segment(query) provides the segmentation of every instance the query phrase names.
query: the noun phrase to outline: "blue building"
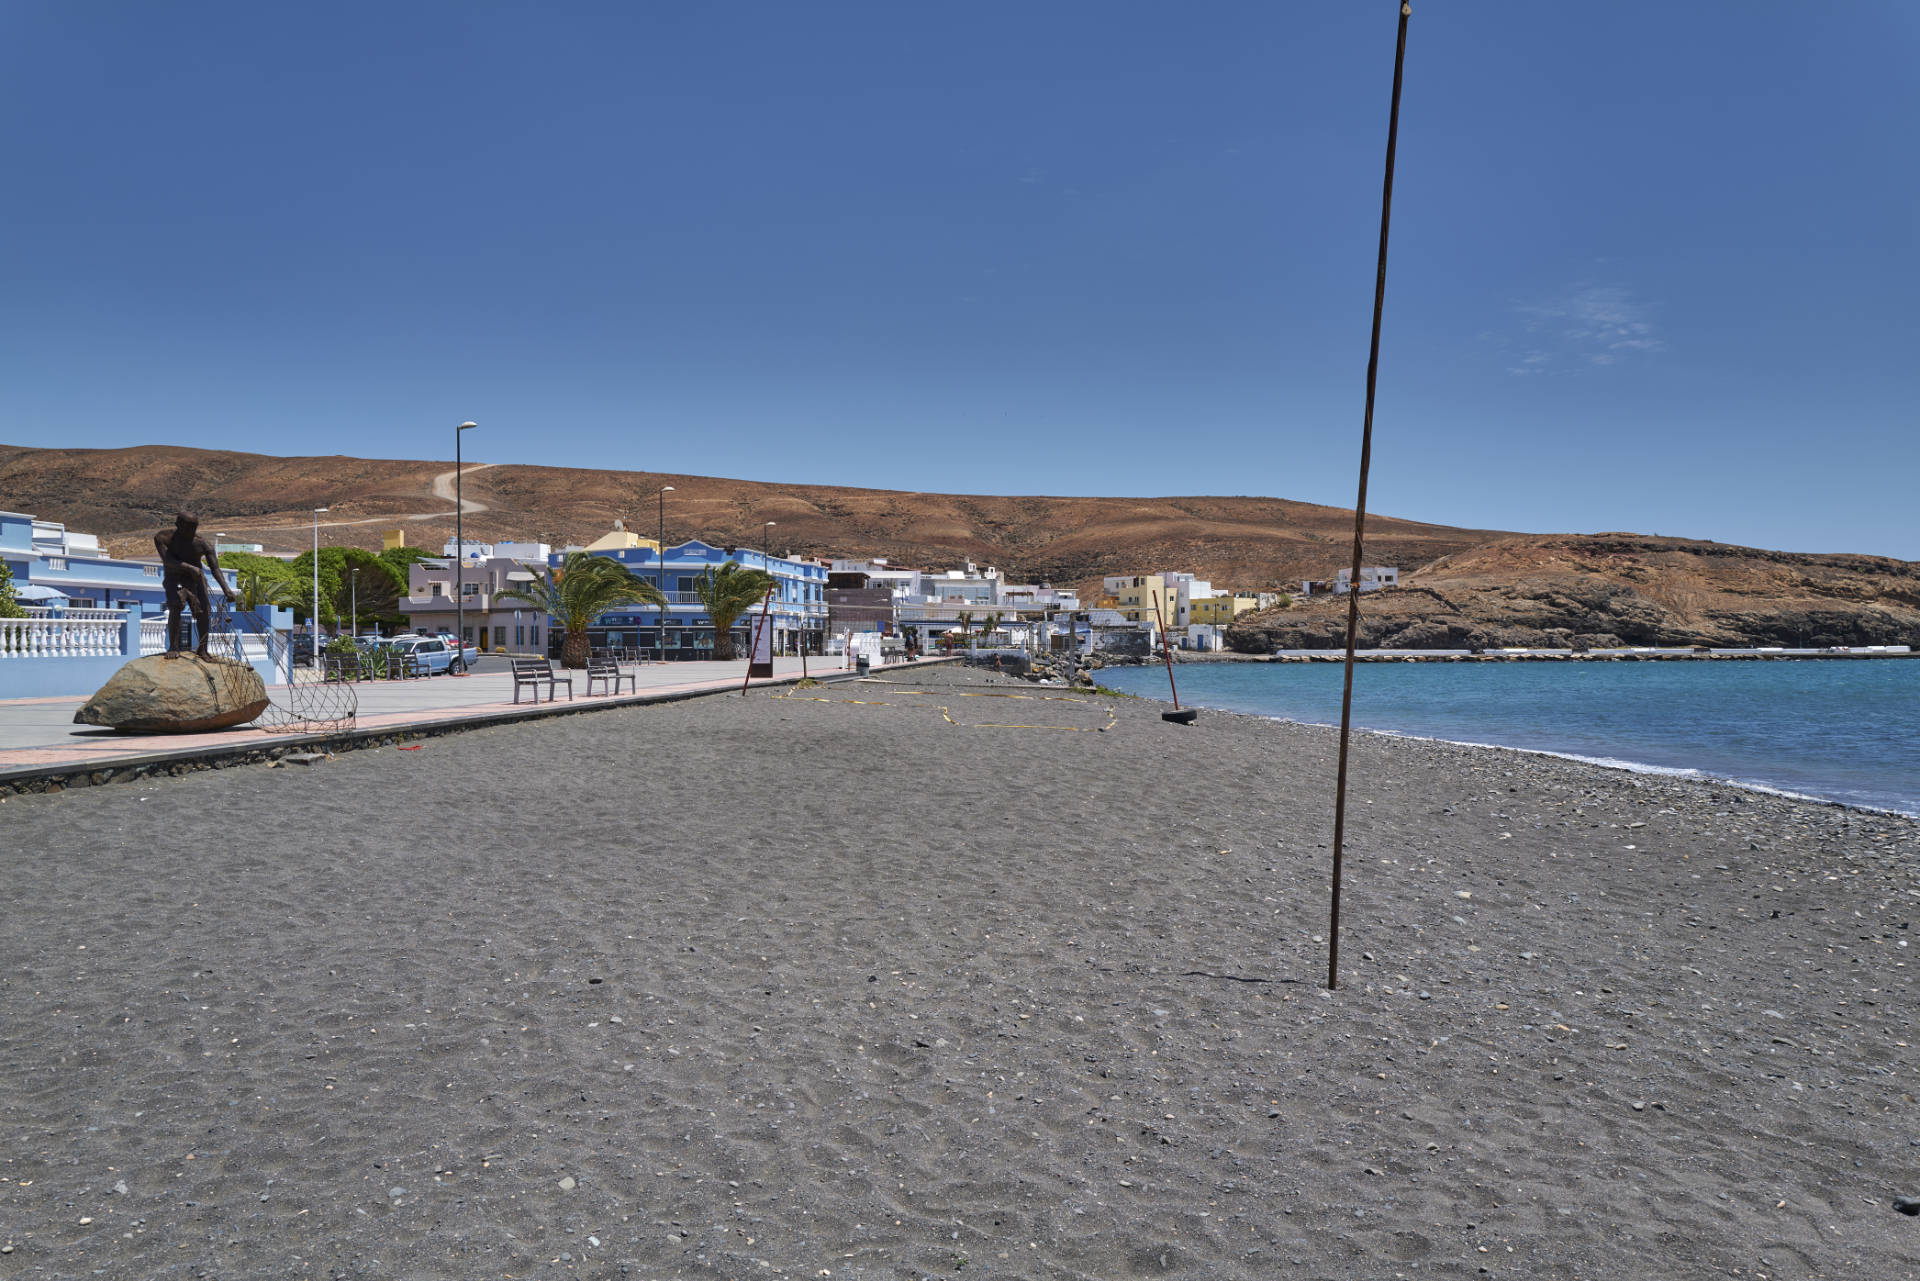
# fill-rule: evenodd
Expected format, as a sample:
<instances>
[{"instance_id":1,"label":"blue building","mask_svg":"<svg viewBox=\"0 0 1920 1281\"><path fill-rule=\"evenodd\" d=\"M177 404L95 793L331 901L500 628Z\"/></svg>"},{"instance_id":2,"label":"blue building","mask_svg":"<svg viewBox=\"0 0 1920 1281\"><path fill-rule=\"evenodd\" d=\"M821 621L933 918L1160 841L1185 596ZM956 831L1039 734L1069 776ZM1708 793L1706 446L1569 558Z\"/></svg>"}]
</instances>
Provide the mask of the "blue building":
<instances>
[{"instance_id":1,"label":"blue building","mask_svg":"<svg viewBox=\"0 0 1920 1281\"><path fill-rule=\"evenodd\" d=\"M0 698L82 695L93 691L127 660L167 648L164 583L159 561L118 560L101 551L96 536L69 532L62 524L19 513L0 512L0 556L9 570L16 599L26 608L26 618L0 620ZM222 616L217 592L212 592L216 612L214 630L246 633L257 639L233 642L269 683L287 678L259 633L288 625L288 611L270 609ZM233 571L226 571L229 585L234 583Z\"/></svg>"},{"instance_id":2,"label":"blue building","mask_svg":"<svg viewBox=\"0 0 1920 1281\"><path fill-rule=\"evenodd\" d=\"M626 607L603 614L588 632L595 648L628 649L673 660L710 659L714 645L714 629L693 588L698 576L729 561L768 571L777 583L768 611L776 653L823 653L827 616L825 593L828 569L823 563L740 548L725 549L694 540L658 552L652 545L590 550L590 554L609 557L663 590L669 602L664 612L656 607ZM736 621L732 629L737 653L744 657L759 610ZM549 567L561 566L566 553L550 554ZM556 653L562 636L556 629L550 635Z\"/></svg>"},{"instance_id":3,"label":"blue building","mask_svg":"<svg viewBox=\"0 0 1920 1281\"><path fill-rule=\"evenodd\" d=\"M19 513L0 511L0 554L12 573L16 597L22 605L80 609L115 609L138 605L144 614L158 614L165 604L160 562L117 560L100 551L97 536L68 531L63 524Z\"/></svg>"}]
</instances>

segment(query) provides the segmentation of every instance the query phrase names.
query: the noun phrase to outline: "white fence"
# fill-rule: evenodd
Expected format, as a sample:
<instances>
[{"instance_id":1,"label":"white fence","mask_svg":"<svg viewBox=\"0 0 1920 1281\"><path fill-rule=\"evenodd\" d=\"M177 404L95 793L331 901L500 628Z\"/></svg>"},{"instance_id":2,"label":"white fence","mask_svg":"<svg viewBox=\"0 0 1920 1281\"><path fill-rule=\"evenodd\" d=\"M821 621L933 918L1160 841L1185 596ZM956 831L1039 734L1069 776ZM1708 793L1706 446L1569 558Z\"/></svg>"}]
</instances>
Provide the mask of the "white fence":
<instances>
[{"instance_id":1,"label":"white fence","mask_svg":"<svg viewBox=\"0 0 1920 1281\"><path fill-rule=\"evenodd\" d=\"M0 659L98 658L122 656L127 615L124 610L102 609L68 610L56 613L43 607L28 607L24 618L0 618ZM270 637L258 634L226 632L209 637L209 652L253 663L271 663ZM164 653L167 647L167 619L163 616L140 620L140 656Z\"/></svg>"},{"instance_id":2,"label":"white fence","mask_svg":"<svg viewBox=\"0 0 1920 1281\"><path fill-rule=\"evenodd\" d=\"M252 663L268 663L271 657L269 636L250 633L220 632L209 636L209 653L221 657L233 658ZM143 619L141 626L141 657L164 653L167 648L167 619L163 616L157 619Z\"/></svg>"},{"instance_id":3,"label":"white fence","mask_svg":"<svg viewBox=\"0 0 1920 1281\"><path fill-rule=\"evenodd\" d=\"M0 660L19 658L83 658L116 656L122 652L126 612L117 610L79 610L56 616L44 609L29 609L27 618L0 618Z\"/></svg>"}]
</instances>

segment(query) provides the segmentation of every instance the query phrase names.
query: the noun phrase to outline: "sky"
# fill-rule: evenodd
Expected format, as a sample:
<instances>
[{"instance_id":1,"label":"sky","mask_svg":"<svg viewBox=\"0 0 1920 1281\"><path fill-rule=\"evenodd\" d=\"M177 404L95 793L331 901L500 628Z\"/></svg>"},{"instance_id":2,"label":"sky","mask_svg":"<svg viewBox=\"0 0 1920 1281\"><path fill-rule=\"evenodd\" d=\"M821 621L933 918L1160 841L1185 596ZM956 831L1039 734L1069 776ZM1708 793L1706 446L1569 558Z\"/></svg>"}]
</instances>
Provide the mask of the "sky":
<instances>
[{"instance_id":1,"label":"sky","mask_svg":"<svg viewBox=\"0 0 1920 1281\"><path fill-rule=\"evenodd\" d=\"M467 458L949 492L1119 495L1264 494L1350 507L1355 491L1397 6L1387 3L901 3L152 5L9 0L0 5L0 443L57 448L170 443L271 453L450 459L454 425L471 418ZM1909 3L1415 3L1408 42L1369 509L1406 518L1528 532L1631 530L1793 550L1919 557L1919 276L1920 7Z\"/></svg>"}]
</instances>

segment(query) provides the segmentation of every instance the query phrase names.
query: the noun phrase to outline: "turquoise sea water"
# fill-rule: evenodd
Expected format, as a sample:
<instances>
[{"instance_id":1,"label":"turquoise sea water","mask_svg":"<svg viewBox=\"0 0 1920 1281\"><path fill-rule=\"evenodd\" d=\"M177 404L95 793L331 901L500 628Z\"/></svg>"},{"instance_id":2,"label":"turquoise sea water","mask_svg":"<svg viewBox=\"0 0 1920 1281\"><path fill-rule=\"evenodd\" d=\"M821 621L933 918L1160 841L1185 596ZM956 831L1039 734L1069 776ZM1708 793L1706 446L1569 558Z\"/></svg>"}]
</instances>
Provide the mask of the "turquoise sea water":
<instances>
[{"instance_id":1,"label":"turquoise sea water","mask_svg":"<svg viewBox=\"0 0 1920 1281\"><path fill-rule=\"evenodd\" d=\"M1373 663L1355 668L1355 728L1564 754L1630 768L1718 778L1781 791L1920 816L1920 659L1835 661L1575 663ZM1339 724L1342 670L1339 664L1207 663L1175 666L1182 705L1219 708L1308 723ZM1167 699L1166 669L1157 667L1103 669L1100 683L1131 693Z\"/></svg>"}]
</instances>

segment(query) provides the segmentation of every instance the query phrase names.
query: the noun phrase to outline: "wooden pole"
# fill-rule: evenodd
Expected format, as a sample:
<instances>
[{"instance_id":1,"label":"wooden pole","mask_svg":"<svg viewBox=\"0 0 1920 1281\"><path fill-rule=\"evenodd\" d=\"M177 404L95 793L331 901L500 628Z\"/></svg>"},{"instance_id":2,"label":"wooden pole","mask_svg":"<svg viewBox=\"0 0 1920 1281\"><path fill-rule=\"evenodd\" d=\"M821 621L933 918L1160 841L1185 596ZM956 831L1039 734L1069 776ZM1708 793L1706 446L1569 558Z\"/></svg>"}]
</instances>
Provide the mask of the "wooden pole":
<instances>
[{"instance_id":1,"label":"wooden pole","mask_svg":"<svg viewBox=\"0 0 1920 1281\"><path fill-rule=\"evenodd\" d=\"M1392 192L1410 2L1401 4L1392 88L1369 361L1367 370L1363 430L1350 578L1341 722L1338 758L1328 938L1328 990L1337 989L1340 908L1353 681L1357 637L1367 491L1386 276Z\"/></svg>"},{"instance_id":2,"label":"wooden pole","mask_svg":"<svg viewBox=\"0 0 1920 1281\"><path fill-rule=\"evenodd\" d=\"M1154 603L1157 621L1159 621L1163 652L1172 696L1173 705L1176 712L1180 710L1177 693L1177 688L1172 670L1170 647L1158 592L1151 592Z\"/></svg>"}]
</instances>

